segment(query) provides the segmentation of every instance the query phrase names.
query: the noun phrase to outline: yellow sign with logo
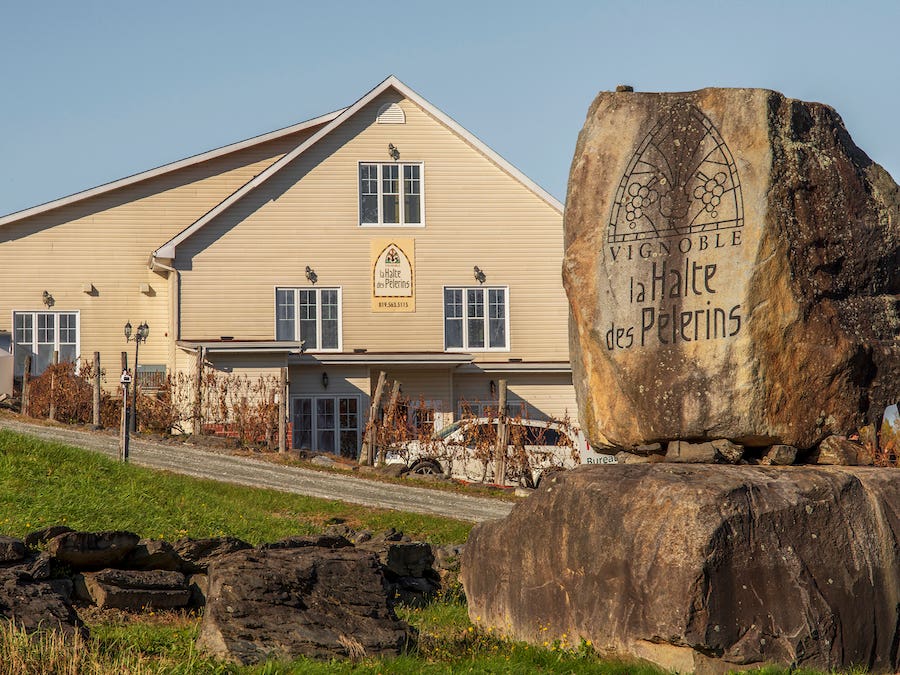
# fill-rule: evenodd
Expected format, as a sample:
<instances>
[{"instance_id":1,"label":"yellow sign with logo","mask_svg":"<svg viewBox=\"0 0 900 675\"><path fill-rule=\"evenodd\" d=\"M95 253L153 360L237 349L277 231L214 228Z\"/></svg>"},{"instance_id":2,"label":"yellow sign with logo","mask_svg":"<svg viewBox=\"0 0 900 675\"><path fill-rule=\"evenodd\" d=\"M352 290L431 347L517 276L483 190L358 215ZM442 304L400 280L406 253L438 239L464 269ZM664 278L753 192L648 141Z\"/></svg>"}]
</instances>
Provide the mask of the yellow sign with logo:
<instances>
[{"instance_id":1,"label":"yellow sign with logo","mask_svg":"<svg viewBox=\"0 0 900 675\"><path fill-rule=\"evenodd\" d=\"M383 238L371 241L372 275L372 312L415 312L415 273L414 262L415 258L414 239L408 238L387 239Z\"/></svg>"}]
</instances>

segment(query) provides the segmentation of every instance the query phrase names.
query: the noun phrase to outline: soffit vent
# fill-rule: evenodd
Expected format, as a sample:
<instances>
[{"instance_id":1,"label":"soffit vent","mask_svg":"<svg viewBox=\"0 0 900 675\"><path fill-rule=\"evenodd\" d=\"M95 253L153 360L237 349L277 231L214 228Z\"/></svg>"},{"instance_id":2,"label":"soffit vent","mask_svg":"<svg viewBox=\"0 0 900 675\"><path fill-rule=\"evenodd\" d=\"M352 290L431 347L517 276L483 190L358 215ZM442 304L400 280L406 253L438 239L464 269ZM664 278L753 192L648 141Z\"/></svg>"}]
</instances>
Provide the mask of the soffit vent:
<instances>
[{"instance_id":1,"label":"soffit vent","mask_svg":"<svg viewBox=\"0 0 900 675\"><path fill-rule=\"evenodd\" d=\"M405 124L405 115L401 107L396 103L388 103L390 104L385 104L379 109L376 121L380 124Z\"/></svg>"}]
</instances>

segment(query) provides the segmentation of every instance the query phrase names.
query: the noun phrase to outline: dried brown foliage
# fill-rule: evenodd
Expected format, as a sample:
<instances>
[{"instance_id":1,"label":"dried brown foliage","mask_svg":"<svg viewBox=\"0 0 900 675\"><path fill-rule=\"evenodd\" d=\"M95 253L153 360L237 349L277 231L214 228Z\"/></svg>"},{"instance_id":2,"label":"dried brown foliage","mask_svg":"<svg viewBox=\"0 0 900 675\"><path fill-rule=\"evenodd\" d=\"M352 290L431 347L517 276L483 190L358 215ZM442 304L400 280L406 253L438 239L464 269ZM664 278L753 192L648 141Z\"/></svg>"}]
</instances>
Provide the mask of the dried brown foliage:
<instances>
[{"instance_id":1,"label":"dried brown foliage","mask_svg":"<svg viewBox=\"0 0 900 675\"><path fill-rule=\"evenodd\" d=\"M481 463L481 481L485 480L499 458L497 447L498 424L494 423L467 426L462 446L434 436L437 430L429 424L415 424L415 411L427 409L425 401L419 398L418 405L402 396L395 409L386 411L382 419L375 422L377 444L381 448L380 460L388 447L408 464L418 458L434 459L443 467L474 461ZM550 420L539 426L522 425L523 417L519 414L508 418L508 433L506 453L506 481L515 483L531 484L533 470L539 467L544 470L563 467L568 458L578 464L580 458L570 436L574 429L568 417L562 420ZM527 446L556 445L567 449L557 455L537 457ZM462 404L462 419L471 419L477 417L465 400ZM496 421L497 410L488 409L484 412ZM411 442L415 442L415 451L411 447Z\"/></svg>"},{"instance_id":2,"label":"dried brown foliage","mask_svg":"<svg viewBox=\"0 0 900 675\"><path fill-rule=\"evenodd\" d=\"M204 425L220 428L246 445L264 443L271 448L277 441L278 411L275 395L280 385L278 378L268 376L252 377L228 373L206 372L201 385L201 414ZM33 417L44 418L49 416L51 400L56 404L56 421L73 424L88 424L93 422L93 371L91 365L83 365L78 369L70 362L47 367L44 373L30 381L28 414ZM193 419L196 398L193 378L183 373L168 377L162 389L151 392L138 391L138 421L140 430L159 433L184 433ZM117 427L120 423L122 400L120 388L114 393L101 389L101 424L106 427Z\"/></svg>"}]
</instances>

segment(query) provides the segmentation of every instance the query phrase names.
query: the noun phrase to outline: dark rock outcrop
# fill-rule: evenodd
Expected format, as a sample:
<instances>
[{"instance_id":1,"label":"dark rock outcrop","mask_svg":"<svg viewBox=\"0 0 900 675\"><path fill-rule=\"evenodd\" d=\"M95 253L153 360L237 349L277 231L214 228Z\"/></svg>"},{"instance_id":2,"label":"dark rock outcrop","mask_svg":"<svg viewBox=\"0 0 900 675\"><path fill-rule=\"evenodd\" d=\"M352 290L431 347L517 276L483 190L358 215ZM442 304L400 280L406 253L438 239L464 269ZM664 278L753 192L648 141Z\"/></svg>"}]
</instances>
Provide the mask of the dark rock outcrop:
<instances>
[{"instance_id":1,"label":"dark rock outcrop","mask_svg":"<svg viewBox=\"0 0 900 675\"><path fill-rule=\"evenodd\" d=\"M86 637L87 632L67 597L59 592L59 588L49 581L34 581L29 575L9 570L0 570L0 619L11 621L30 633L40 630L54 630L70 636L77 632Z\"/></svg>"},{"instance_id":2,"label":"dark rock outcrop","mask_svg":"<svg viewBox=\"0 0 900 675\"><path fill-rule=\"evenodd\" d=\"M47 545L47 551L53 558L77 570L94 570L115 566L126 558L138 544L140 537L134 533L122 531L80 532L69 531L52 538Z\"/></svg>"},{"instance_id":3,"label":"dark rock outcrop","mask_svg":"<svg viewBox=\"0 0 900 675\"><path fill-rule=\"evenodd\" d=\"M241 550L251 549L250 544L235 537L225 536L202 539L183 538L176 541L173 545L175 551L183 561L181 570L186 574L205 573L210 562L219 556Z\"/></svg>"},{"instance_id":4,"label":"dark rock outcrop","mask_svg":"<svg viewBox=\"0 0 900 675\"><path fill-rule=\"evenodd\" d=\"M171 544L163 540L141 539L133 551L122 562L123 568L138 570L161 570L176 571L181 569L184 563Z\"/></svg>"},{"instance_id":5,"label":"dark rock outcrop","mask_svg":"<svg viewBox=\"0 0 900 675\"><path fill-rule=\"evenodd\" d=\"M209 567L209 588L198 644L201 649L218 657L245 664L260 662L270 657L291 658L303 655L318 658L360 658L364 656L395 655L401 653L411 638L411 629L393 613L378 560L372 553L348 547L327 548L303 547L244 550L218 557Z\"/></svg>"},{"instance_id":6,"label":"dark rock outcrop","mask_svg":"<svg viewBox=\"0 0 900 675\"><path fill-rule=\"evenodd\" d=\"M19 563L25 559L27 551L24 540L8 536L0 535L0 565Z\"/></svg>"},{"instance_id":7,"label":"dark rock outcrop","mask_svg":"<svg viewBox=\"0 0 900 675\"><path fill-rule=\"evenodd\" d=\"M92 602L100 608L114 608L132 610L178 608L187 606L191 597L191 592L183 574L175 571L157 570L132 570L106 569L98 572L83 574L84 586Z\"/></svg>"},{"instance_id":8,"label":"dark rock outcrop","mask_svg":"<svg viewBox=\"0 0 900 675\"><path fill-rule=\"evenodd\" d=\"M533 496L517 505L506 519L479 524L473 529L463 553L462 574L471 618L513 638L540 643L567 635L570 642L590 638L596 647L647 659L679 671L721 672L730 668L767 663L829 670L861 665L877 672L897 672L900 662L896 646L900 641L900 483L895 472L863 467L789 467L678 465L666 464L587 466L557 475Z\"/></svg>"}]
</instances>

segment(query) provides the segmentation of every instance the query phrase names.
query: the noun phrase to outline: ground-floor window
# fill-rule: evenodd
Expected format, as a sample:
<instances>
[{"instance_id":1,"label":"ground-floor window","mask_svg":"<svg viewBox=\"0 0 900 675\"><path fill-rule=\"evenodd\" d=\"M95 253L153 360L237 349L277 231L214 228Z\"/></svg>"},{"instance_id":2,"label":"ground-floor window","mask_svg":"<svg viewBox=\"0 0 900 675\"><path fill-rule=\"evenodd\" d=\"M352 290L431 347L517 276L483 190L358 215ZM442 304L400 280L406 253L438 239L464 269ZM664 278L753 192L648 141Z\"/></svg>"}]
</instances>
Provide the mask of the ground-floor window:
<instances>
[{"instance_id":1,"label":"ground-floor window","mask_svg":"<svg viewBox=\"0 0 900 675\"><path fill-rule=\"evenodd\" d=\"M30 355L32 359L31 375L39 375L52 363L53 353L58 352L60 362L73 362L78 358L79 336L79 312L56 312L38 311L36 312L14 312L14 335L15 375L21 377L24 372L25 358Z\"/></svg>"},{"instance_id":2,"label":"ground-floor window","mask_svg":"<svg viewBox=\"0 0 900 675\"><path fill-rule=\"evenodd\" d=\"M358 456L360 440L360 405L358 396L335 396L295 397L292 404L293 438L293 448L298 449L305 449L336 454L354 459Z\"/></svg>"},{"instance_id":3,"label":"ground-floor window","mask_svg":"<svg viewBox=\"0 0 900 675\"><path fill-rule=\"evenodd\" d=\"M498 409L498 401L494 400L474 400L470 401L460 401L458 404L458 412L459 418L474 417L496 417ZM507 401L506 411L507 417L516 417L527 418L527 405L525 401Z\"/></svg>"}]
</instances>

